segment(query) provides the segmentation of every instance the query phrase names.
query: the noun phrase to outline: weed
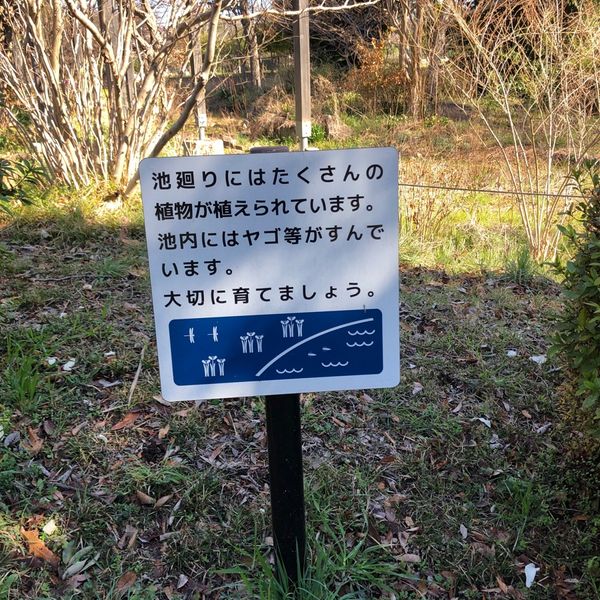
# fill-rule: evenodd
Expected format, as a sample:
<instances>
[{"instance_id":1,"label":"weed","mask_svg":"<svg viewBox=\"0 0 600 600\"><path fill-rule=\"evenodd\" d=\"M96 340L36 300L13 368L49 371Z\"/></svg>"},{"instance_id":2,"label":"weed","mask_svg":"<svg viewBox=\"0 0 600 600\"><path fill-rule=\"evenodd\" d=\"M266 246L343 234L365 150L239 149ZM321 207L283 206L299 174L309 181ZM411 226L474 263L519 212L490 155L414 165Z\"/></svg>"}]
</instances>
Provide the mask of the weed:
<instances>
[{"instance_id":1,"label":"weed","mask_svg":"<svg viewBox=\"0 0 600 600\"><path fill-rule=\"evenodd\" d=\"M134 493L139 490L159 497L164 494L171 493L176 486L181 486L184 482L191 483L189 468L182 464L173 464L163 461L152 464L147 464L140 461L134 461L124 465L119 471L115 480L115 489L119 494L128 495Z\"/></svg>"},{"instance_id":2,"label":"weed","mask_svg":"<svg viewBox=\"0 0 600 600\"><path fill-rule=\"evenodd\" d=\"M18 573L12 573L8 572L0 576L0 600L8 600L11 596L11 590L15 584L20 580Z\"/></svg>"},{"instance_id":3,"label":"weed","mask_svg":"<svg viewBox=\"0 0 600 600\"><path fill-rule=\"evenodd\" d=\"M33 356L25 354L21 348L9 339L8 343L6 364L2 379L6 392L6 402L16 408L23 414L31 414L35 412L39 402L39 390L41 379L36 360Z\"/></svg>"},{"instance_id":4,"label":"weed","mask_svg":"<svg viewBox=\"0 0 600 600\"><path fill-rule=\"evenodd\" d=\"M423 124L425 128L430 128L435 127L440 125L445 126L450 122L449 118L445 116L435 115L431 115L424 118Z\"/></svg>"},{"instance_id":5,"label":"weed","mask_svg":"<svg viewBox=\"0 0 600 600\"><path fill-rule=\"evenodd\" d=\"M322 524L321 531L327 534L319 536L314 532L309 532L309 537L312 541L307 550L307 566L305 572L296 574L297 584L292 587L278 560L275 569L257 547L252 554L244 553L248 567L237 567L220 571L223 575L234 575L240 579L245 593L254 598L284 600L290 599L305 600L356 600L381 594L382 592L393 593L392 583L401 580L418 580L418 578L402 571L400 567L387 559L386 552L377 545L369 545L364 538L349 549L346 530L343 524L338 522L334 530L328 522ZM240 587L238 583L227 586L234 589Z\"/></svg>"},{"instance_id":6,"label":"weed","mask_svg":"<svg viewBox=\"0 0 600 600\"><path fill-rule=\"evenodd\" d=\"M32 199L30 191L32 187L39 186L43 183L45 176L44 170L33 162L28 160L21 160L13 161L6 159L0 159L0 211L2 211L10 213L10 206L12 202L19 202L23 204L32 204Z\"/></svg>"},{"instance_id":7,"label":"weed","mask_svg":"<svg viewBox=\"0 0 600 600\"><path fill-rule=\"evenodd\" d=\"M126 261L118 258L106 257L97 266L96 271L99 277L118 278L125 276L129 268L129 266Z\"/></svg>"},{"instance_id":8,"label":"weed","mask_svg":"<svg viewBox=\"0 0 600 600\"><path fill-rule=\"evenodd\" d=\"M311 135L309 139L309 143L316 144L324 141L327 137L325 128L321 125L315 122L312 127Z\"/></svg>"},{"instance_id":9,"label":"weed","mask_svg":"<svg viewBox=\"0 0 600 600\"><path fill-rule=\"evenodd\" d=\"M532 284L538 275L539 271L539 266L531 255L530 250L528 246L522 246L513 256L509 258L506 265L505 274L506 279L519 285L527 286Z\"/></svg>"},{"instance_id":10,"label":"weed","mask_svg":"<svg viewBox=\"0 0 600 600\"><path fill-rule=\"evenodd\" d=\"M14 480L15 476L19 471L15 455L10 450L4 450L0 456L0 489L4 490L8 490L12 481Z\"/></svg>"}]
</instances>

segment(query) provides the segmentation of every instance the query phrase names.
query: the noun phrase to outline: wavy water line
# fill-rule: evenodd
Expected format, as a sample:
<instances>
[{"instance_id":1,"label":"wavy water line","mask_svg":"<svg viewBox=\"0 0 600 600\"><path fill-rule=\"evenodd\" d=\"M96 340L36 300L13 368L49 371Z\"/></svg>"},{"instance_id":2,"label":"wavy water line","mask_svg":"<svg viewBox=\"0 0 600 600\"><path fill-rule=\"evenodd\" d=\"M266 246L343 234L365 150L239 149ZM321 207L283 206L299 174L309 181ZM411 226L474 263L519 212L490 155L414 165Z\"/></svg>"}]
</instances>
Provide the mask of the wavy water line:
<instances>
[{"instance_id":1,"label":"wavy water line","mask_svg":"<svg viewBox=\"0 0 600 600\"><path fill-rule=\"evenodd\" d=\"M295 349L317 338L337 330L369 322L373 322L374 318L368 318L339 325L313 335L295 344L278 355L266 364L254 376L259 377L271 366L282 357Z\"/></svg>"},{"instance_id":2,"label":"wavy water line","mask_svg":"<svg viewBox=\"0 0 600 600\"><path fill-rule=\"evenodd\" d=\"M371 335L375 334L375 330L371 331L366 330L362 331L358 331L358 330L353 332L349 331L348 332L347 331L348 335L352 336L361 335L359 336L366 335Z\"/></svg>"},{"instance_id":3,"label":"wavy water line","mask_svg":"<svg viewBox=\"0 0 600 600\"><path fill-rule=\"evenodd\" d=\"M303 368L297 369L293 368L289 370L288 369L284 369L282 370L276 369L276 372L279 374L290 374L294 373L297 374L303 372Z\"/></svg>"},{"instance_id":4,"label":"wavy water line","mask_svg":"<svg viewBox=\"0 0 600 600\"><path fill-rule=\"evenodd\" d=\"M321 363L321 367L322 366L326 368L335 367L344 367L348 365L349 363L347 360L346 362L328 363Z\"/></svg>"},{"instance_id":5,"label":"wavy water line","mask_svg":"<svg viewBox=\"0 0 600 600\"><path fill-rule=\"evenodd\" d=\"M358 342L350 343L346 342L346 346L349 347L369 347L373 345L375 341L370 341L372 342Z\"/></svg>"}]
</instances>

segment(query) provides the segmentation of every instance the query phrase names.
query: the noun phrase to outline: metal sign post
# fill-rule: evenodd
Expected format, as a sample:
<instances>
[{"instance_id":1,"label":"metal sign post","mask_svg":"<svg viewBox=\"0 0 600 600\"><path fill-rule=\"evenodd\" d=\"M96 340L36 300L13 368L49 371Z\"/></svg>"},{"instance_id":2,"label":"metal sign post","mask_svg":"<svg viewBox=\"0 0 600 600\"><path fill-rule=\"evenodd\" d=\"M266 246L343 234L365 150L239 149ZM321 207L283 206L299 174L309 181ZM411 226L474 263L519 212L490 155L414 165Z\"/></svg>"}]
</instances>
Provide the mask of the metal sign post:
<instances>
[{"instance_id":1,"label":"metal sign post","mask_svg":"<svg viewBox=\"0 0 600 600\"><path fill-rule=\"evenodd\" d=\"M308 150L308 141L312 133L311 128L310 68L309 24L308 7L308 0L294 0L294 11L300 11L294 22L294 57L295 79L295 103L297 136L300 142L300 150Z\"/></svg>"},{"instance_id":2,"label":"metal sign post","mask_svg":"<svg viewBox=\"0 0 600 600\"><path fill-rule=\"evenodd\" d=\"M266 413L273 536L277 564L276 573L286 576L291 588L295 587L304 572L306 555L305 518L302 455L300 400L300 394L266 396Z\"/></svg>"}]
</instances>

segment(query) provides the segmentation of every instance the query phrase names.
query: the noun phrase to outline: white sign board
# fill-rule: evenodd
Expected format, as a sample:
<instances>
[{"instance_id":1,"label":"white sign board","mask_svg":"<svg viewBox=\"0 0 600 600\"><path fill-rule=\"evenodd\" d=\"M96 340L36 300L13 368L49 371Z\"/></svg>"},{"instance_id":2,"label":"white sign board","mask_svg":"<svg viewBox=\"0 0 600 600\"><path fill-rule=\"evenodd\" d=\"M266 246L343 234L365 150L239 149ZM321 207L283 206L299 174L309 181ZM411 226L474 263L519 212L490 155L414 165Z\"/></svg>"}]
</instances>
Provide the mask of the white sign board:
<instances>
[{"instance_id":1,"label":"white sign board","mask_svg":"<svg viewBox=\"0 0 600 600\"><path fill-rule=\"evenodd\" d=\"M140 171L163 398L171 401L381 387L392 387L399 382L398 217L398 154L393 148L377 148L295 153L282 153L148 159L141 162Z\"/></svg>"}]
</instances>

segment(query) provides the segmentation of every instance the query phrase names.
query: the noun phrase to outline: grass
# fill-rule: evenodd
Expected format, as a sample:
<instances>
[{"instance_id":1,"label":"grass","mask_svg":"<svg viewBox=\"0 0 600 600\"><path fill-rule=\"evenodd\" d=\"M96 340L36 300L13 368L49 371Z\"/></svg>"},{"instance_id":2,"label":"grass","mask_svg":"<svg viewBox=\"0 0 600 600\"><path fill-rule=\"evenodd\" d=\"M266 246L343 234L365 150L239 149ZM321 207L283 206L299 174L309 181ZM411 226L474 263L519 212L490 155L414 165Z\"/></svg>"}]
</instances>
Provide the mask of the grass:
<instances>
[{"instance_id":1,"label":"grass","mask_svg":"<svg viewBox=\"0 0 600 600\"><path fill-rule=\"evenodd\" d=\"M458 194L446 197L431 194L431 203L445 202L450 210L435 223L435 236L427 228L402 231L401 306L402 382L395 388L304 395L302 405L309 561L297 598L346 598L593 598L598 596L600 511L597 496L600 475L589 459L573 450L572 433L561 424L559 410L561 370L555 358L539 365L529 359L547 352L553 312L562 305L557 288L525 253L516 212L490 195ZM0 599L281 598L288 593L273 575L264 408L260 397L165 406L160 400L141 210L137 200L111 211L86 190L76 198L57 189L36 206L16 209L0 228ZM20 529L38 532L46 547L58 557L57 567L31 554ZM441 167L408 155L403 162L404 176L435 174ZM85 559L98 559L76 575L62 578L72 562L64 550L86 550ZM384 131L391 136L411 128L401 118L374 123L373 141ZM460 184L479 168L470 164L462 171L448 163L443 168L449 184ZM433 145L429 136L450 131L453 124L434 119L418 144ZM532 588L525 588L524 567L531 562L541 569ZM50 519L57 524L56 532L43 533Z\"/></svg>"}]
</instances>

